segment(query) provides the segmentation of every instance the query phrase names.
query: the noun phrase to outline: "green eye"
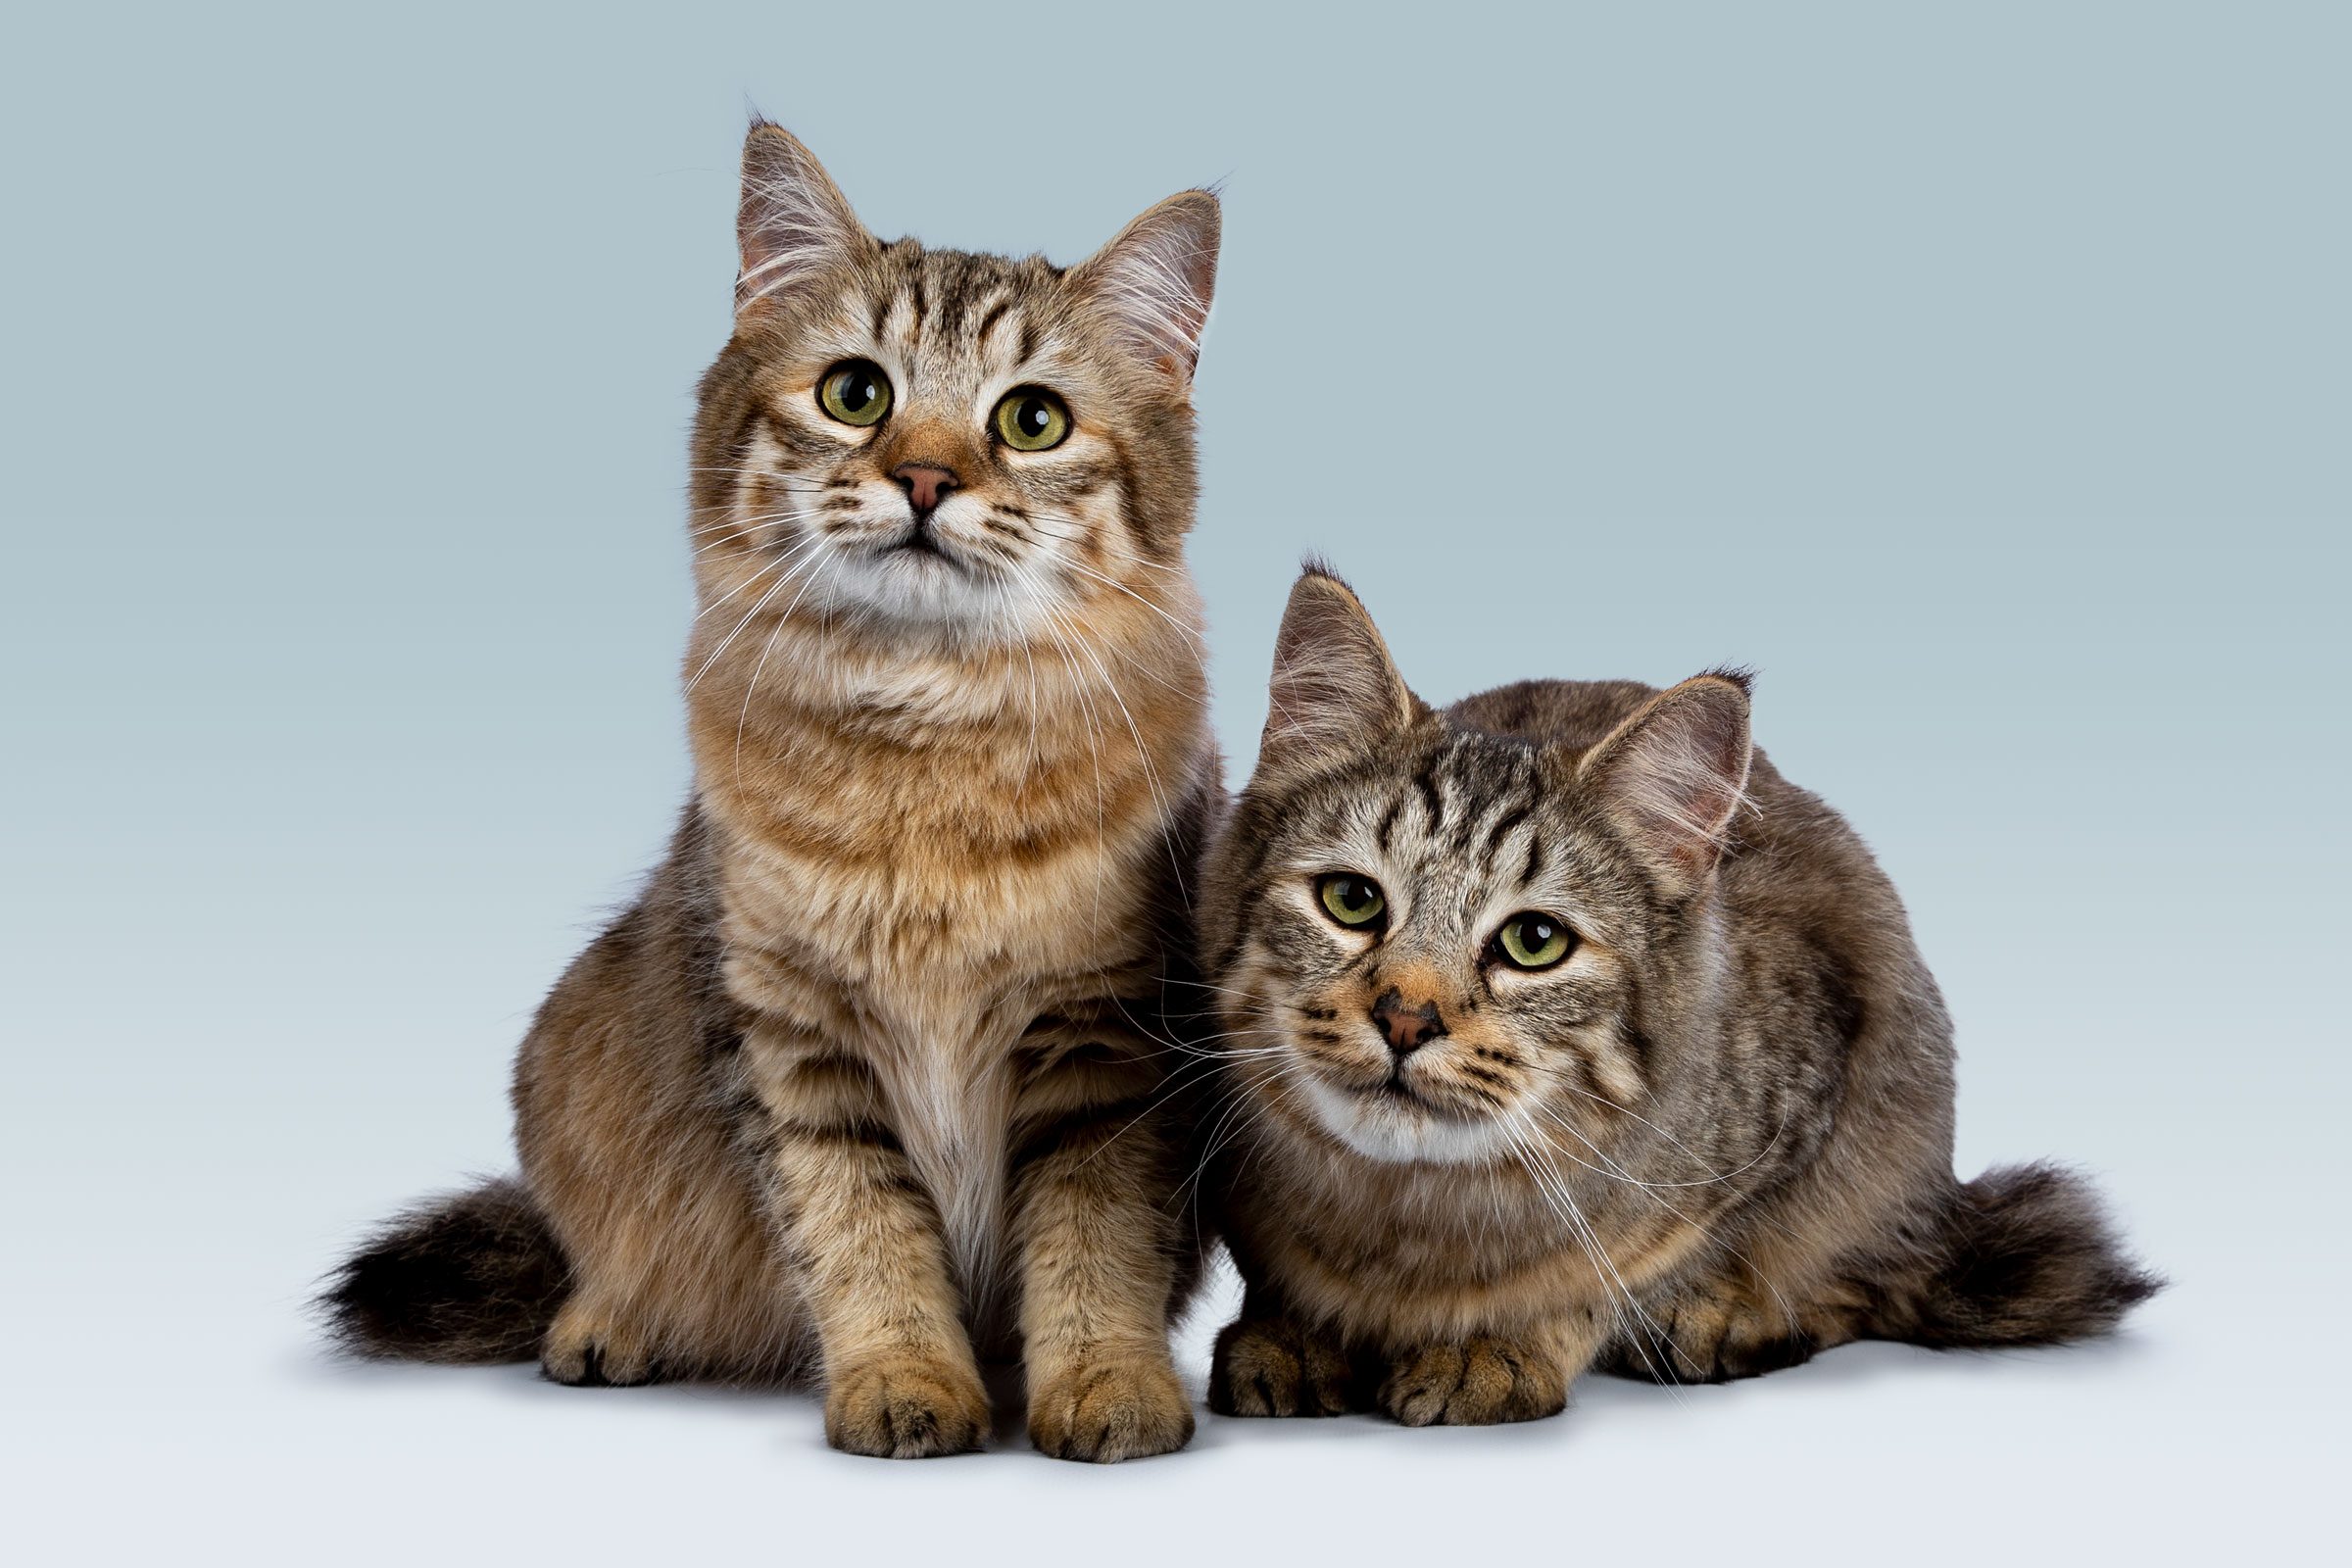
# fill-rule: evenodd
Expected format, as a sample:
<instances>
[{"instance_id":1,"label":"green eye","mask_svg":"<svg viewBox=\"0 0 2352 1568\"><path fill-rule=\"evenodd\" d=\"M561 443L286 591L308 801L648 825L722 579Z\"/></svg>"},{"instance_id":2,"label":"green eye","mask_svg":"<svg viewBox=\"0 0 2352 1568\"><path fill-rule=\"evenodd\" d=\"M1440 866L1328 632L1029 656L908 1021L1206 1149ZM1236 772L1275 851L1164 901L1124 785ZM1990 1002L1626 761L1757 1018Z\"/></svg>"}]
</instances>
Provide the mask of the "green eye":
<instances>
[{"instance_id":1,"label":"green eye","mask_svg":"<svg viewBox=\"0 0 2352 1568\"><path fill-rule=\"evenodd\" d=\"M1320 902L1332 918L1344 926L1357 928L1368 926L1378 920L1386 910L1385 897L1377 883L1367 878L1350 873L1338 873L1321 877L1318 887Z\"/></svg>"},{"instance_id":2,"label":"green eye","mask_svg":"<svg viewBox=\"0 0 2352 1568\"><path fill-rule=\"evenodd\" d=\"M882 420L892 403L892 387L885 371L867 360L851 360L829 369L818 385L819 406L833 418L855 426L870 426Z\"/></svg>"},{"instance_id":3,"label":"green eye","mask_svg":"<svg viewBox=\"0 0 2352 1568\"><path fill-rule=\"evenodd\" d=\"M1056 446L1067 437L1071 423L1067 409L1057 396L1041 388L1024 387L1007 394L996 408L995 422L997 433L1007 446L1020 451L1042 451Z\"/></svg>"},{"instance_id":4,"label":"green eye","mask_svg":"<svg viewBox=\"0 0 2352 1568\"><path fill-rule=\"evenodd\" d=\"M1503 956L1515 967L1528 970L1548 968L1562 961L1574 947L1576 939L1566 924L1552 916L1537 912L1524 912L1511 917L1498 931L1497 944Z\"/></svg>"}]
</instances>

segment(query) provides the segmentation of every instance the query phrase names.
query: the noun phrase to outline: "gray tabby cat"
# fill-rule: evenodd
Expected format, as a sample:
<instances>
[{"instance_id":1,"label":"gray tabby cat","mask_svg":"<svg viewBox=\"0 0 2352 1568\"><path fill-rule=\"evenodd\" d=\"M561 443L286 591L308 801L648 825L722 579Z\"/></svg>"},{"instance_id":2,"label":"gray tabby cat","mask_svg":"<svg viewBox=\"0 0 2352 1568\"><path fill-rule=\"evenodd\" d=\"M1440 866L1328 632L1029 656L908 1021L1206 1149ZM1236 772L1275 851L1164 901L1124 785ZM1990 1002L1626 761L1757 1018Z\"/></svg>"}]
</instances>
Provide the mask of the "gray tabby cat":
<instances>
[{"instance_id":1,"label":"gray tabby cat","mask_svg":"<svg viewBox=\"0 0 2352 1568\"><path fill-rule=\"evenodd\" d=\"M1200 934L1224 1035L1225 1120L1211 1123L1211 1174L1248 1300L1217 1346L1210 1403L1226 1413L1292 1416L1375 1406L1409 1424L1505 1422L1552 1414L1589 1365L1665 1381L1719 1380L1771 1371L1862 1337L1944 1347L2039 1345L2104 1332L2158 1283L2123 1256L2086 1186L2049 1166L1999 1169L1967 1184L1953 1177L1951 1027L1893 888L1846 822L1751 750L1746 679L1708 673L1664 692L1626 682L1522 681L1434 711L1407 690L1364 608L1339 579L1311 567L1296 586L1280 634L1261 760L1211 857Z\"/></svg>"}]
</instances>

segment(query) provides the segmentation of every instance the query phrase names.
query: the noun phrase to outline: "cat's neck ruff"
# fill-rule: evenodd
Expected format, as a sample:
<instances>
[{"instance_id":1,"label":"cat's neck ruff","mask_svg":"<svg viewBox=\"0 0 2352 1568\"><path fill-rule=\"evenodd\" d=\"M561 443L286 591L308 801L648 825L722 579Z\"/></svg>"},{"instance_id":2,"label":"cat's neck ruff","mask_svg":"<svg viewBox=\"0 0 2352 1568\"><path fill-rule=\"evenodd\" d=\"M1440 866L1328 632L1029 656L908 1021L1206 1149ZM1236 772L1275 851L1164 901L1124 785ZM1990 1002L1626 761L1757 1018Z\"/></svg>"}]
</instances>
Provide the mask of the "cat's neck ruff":
<instances>
[{"instance_id":1,"label":"cat's neck ruff","mask_svg":"<svg viewBox=\"0 0 2352 1568\"><path fill-rule=\"evenodd\" d=\"M1019 641L952 640L933 634L812 615L785 615L755 622L729 645L705 649L699 636L686 661L690 713L699 741L706 730L719 732L731 767L755 732L774 726L830 725L850 736L917 752L1015 745L1048 759L1073 749L1117 753L1139 742L1145 713L1187 729L1186 711L1205 714L1206 692L1197 597L1187 581L1178 593L1151 597L1125 586L1058 614L1049 628Z\"/></svg>"},{"instance_id":2,"label":"cat's neck ruff","mask_svg":"<svg viewBox=\"0 0 2352 1568\"><path fill-rule=\"evenodd\" d=\"M880 645L862 629L781 623L711 663L688 700L699 796L739 856L763 867L778 918L806 923L818 908L837 912L846 931L938 915L976 935L980 928L1057 928L1047 961L1056 966L1094 938L1037 915L1041 906L1081 894L1090 906L1164 847L1169 824L1214 765L1207 733L1205 677L1191 633L1198 612L1188 599L1165 608L1106 595L1068 619L1073 643L975 651L963 657Z\"/></svg>"}]
</instances>

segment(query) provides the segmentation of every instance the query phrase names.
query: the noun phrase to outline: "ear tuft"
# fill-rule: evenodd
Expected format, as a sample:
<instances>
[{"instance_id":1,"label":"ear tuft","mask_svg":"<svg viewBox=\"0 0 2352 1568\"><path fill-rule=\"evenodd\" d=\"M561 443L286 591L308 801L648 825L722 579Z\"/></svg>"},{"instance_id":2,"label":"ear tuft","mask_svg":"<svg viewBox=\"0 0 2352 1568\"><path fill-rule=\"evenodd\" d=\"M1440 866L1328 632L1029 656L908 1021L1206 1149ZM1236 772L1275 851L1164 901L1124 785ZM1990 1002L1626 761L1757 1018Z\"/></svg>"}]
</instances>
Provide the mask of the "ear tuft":
<instances>
[{"instance_id":1,"label":"ear tuft","mask_svg":"<svg viewBox=\"0 0 2352 1568\"><path fill-rule=\"evenodd\" d=\"M1420 710L1368 612L1348 586L1321 563L1310 558L1293 590L1278 633L1269 695L1269 711L1258 756L1258 771L1294 769L1333 753L1357 749L1410 723Z\"/></svg>"},{"instance_id":2,"label":"ear tuft","mask_svg":"<svg viewBox=\"0 0 2352 1568\"><path fill-rule=\"evenodd\" d=\"M1668 874L1694 884L1712 872L1724 849L1734 817L1743 804L1752 758L1748 672L1728 669L1694 677L1653 697L1588 754L1579 769L1579 781L1599 793L1605 806Z\"/></svg>"},{"instance_id":3,"label":"ear tuft","mask_svg":"<svg viewBox=\"0 0 2352 1568\"><path fill-rule=\"evenodd\" d=\"M736 310L739 315L764 302L789 297L837 268L852 262L874 243L845 197L810 151L784 128L755 116L744 144L738 220L740 264L735 289Z\"/></svg>"},{"instance_id":4,"label":"ear tuft","mask_svg":"<svg viewBox=\"0 0 2352 1568\"><path fill-rule=\"evenodd\" d=\"M1185 385L1192 379L1213 296L1221 235L1221 207L1215 194L1199 188L1168 197L1128 223L1112 241L1073 270L1072 275L1106 313L1123 340L1144 362Z\"/></svg>"}]
</instances>

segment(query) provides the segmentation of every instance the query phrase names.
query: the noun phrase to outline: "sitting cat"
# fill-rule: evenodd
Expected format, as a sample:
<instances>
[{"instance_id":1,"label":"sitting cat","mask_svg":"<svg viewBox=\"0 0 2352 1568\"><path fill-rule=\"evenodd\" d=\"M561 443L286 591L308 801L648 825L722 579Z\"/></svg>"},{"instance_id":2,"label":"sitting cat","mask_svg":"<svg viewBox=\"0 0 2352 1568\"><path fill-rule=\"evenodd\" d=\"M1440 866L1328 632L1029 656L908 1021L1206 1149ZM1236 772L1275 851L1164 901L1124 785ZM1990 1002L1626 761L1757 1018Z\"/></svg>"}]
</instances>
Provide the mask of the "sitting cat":
<instances>
[{"instance_id":1,"label":"sitting cat","mask_svg":"<svg viewBox=\"0 0 2352 1568\"><path fill-rule=\"evenodd\" d=\"M1183 1132L1167 1116L1162 987L1190 965L1188 887L1220 786L1206 716L1198 598L1182 555L1197 496L1192 375L1217 264L1219 206L1205 191L1170 197L1073 269L871 236L809 152L781 128L756 122L744 148L733 334L700 385L690 493L699 612L685 667L696 787L664 864L557 984L522 1046L513 1089L522 1174L404 1216L347 1265L327 1300L342 1339L361 1352L458 1362L536 1357L559 1383L637 1383L656 1376L822 1379L828 1440L858 1453L915 1457L977 1446L990 1426L981 1358L1022 1356L1032 1441L1052 1455L1107 1461L1180 1446L1194 1422L1165 1343L1169 1316L1198 1273L1197 1228L1170 1206Z\"/></svg>"},{"instance_id":2,"label":"sitting cat","mask_svg":"<svg viewBox=\"0 0 2352 1568\"><path fill-rule=\"evenodd\" d=\"M2121 1255L2087 1188L2048 1166L2002 1169L1964 1185L1952 1176L1953 1056L1948 1020L1893 889L1848 825L1750 750L1748 686L1740 674L1705 674L1664 692L1627 682L1519 682L1434 712L1407 690L1364 608L1338 579L1312 566L1295 587L1279 635L1262 755L1213 852L1201 908L1201 953L1221 1025L1222 1121L1212 1118L1208 1163L1247 1303L1215 1347L1211 1408L1241 1415L1312 1415L1378 1406L1405 1424L1512 1422L1555 1413L1589 1365L1673 1383L1752 1376L1864 1337L1943 1347L2041 1345L2105 1331L2157 1284Z\"/></svg>"}]
</instances>

